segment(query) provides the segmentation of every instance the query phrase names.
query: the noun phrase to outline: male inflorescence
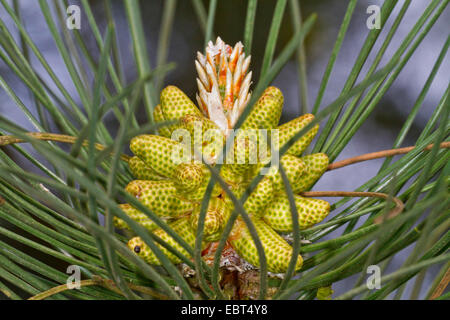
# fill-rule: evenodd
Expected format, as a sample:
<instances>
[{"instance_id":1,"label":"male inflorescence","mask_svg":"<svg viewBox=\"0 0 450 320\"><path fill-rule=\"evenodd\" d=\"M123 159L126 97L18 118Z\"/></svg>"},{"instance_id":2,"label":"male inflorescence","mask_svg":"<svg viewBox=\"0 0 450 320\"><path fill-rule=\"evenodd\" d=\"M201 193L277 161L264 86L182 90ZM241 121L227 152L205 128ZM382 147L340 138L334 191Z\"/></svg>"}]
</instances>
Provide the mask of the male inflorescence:
<instances>
[{"instance_id":1,"label":"male inflorescence","mask_svg":"<svg viewBox=\"0 0 450 320\"><path fill-rule=\"evenodd\" d=\"M134 155L129 162L130 169L136 180L131 181L126 187L126 191L135 197L145 206L168 223L171 228L193 248L195 244L202 201L211 177L210 169L199 160L199 156L213 166L217 165L222 149L230 135L234 135L231 148L227 148L225 160L221 161L220 176L237 199L241 198L253 179L260 174L265 174L243 205L255 228L265 252L269 272L286 273L293 251L292 247L282 235L292 233L294 228L306 229L320 222L329 214L330 206L327 201L304 197L299 194L310 189L328 168L328 156L323 153L302 155L318 131L317 125L295 142L279 159L291 186L298 214L298 225L293 225L291 209L284 182L274 156L289 140L314 119L314 115L306 114L279 126L283 105L283 95L277 87L267 87L237 132L233 131L234 126L250 100L251 72L248 72L251 57L246 57L241 42L230 48L219 37L215 44L210 42L204 55L199 53L196 62L199 92L196 97L197 105L177 87L169 86L162 90L159 105L154 108L154 118L156 122L174 121L172 125L160 127L158 135L147 134L134 137L131 141L130 148ZM202 248L204 253L216 246L234 209L234 203L218 182L213 188L204 223ZM242 216L238 216L228 237L227 244L242 260L255 267L260 267L257 247ZM142 212L129 204L121 204L121 208L127 215L186 256L192 258L183 247ZM137 236L128 241L129 248L151 265L162 264L152 250ZM178 257L161 245L156 244L175 265L183 262ZM130 229L124 221L116 217L114 221L117 228ZM262 146L267 146L265 156L257 153L256 161L252 154ZM299 254L295 270L300 270L303 260ZM267 141L269 137L277 137L276 141ZM189 133L190 139L185 139L186 134L179 133ZM274 153L274 142L277 147Z\"/></svg>"}]
</instances>

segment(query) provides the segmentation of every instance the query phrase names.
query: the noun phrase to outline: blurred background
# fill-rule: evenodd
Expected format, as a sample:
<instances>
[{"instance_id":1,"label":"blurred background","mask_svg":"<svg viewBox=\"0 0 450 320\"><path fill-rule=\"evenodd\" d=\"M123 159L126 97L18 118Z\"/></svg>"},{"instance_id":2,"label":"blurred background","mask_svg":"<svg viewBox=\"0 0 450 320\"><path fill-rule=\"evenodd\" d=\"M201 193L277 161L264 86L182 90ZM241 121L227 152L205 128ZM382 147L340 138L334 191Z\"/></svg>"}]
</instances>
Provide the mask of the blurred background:
<instances>
[{"instance_id":1,"label":"blurred background","mask_svg":"<svg viewBox=\"0 0 450 320\"><path fill-rule=\"evenodd\" d=\"M393 85L367 120L340 155L337 160L375 151L391 148L398 133L419 94L448 35L450 28L450 12L447 8L418 48ZM309 111L312 107L325 69L347 6L348 1L315 0L300 0L303 20L313 13L317 13L318 19L305 42L307 68ZM191 97L195 99L196 87L196 75L194 61L197 51L203 51L204 35L191 1L179 0L177 5L167 61L176 63L176 68L167 75L165 85L171 84L179 87ZM338 97L369 30L365 24L369 15L365 11L370 4L382 5L384 1L360 0L356 8L321 105L321 109ZM43 18L37 1L20 1L22 16L29 33L67 89L77 98L76 91ZM315 186L314 190L337 190L352 191L377 174L383 159L357 164L325 174ZM243 39L247 2L240 0L221 0L218 4L214 35L219 36L231 46ZM446 57L433 83L421 109L403 146L413 145L449 83L450 59ZM268 34L276 0L259 0L257 9L251 66L254 84L258 79ZM272 83L283 91L285 100L282 123L300 115L300 99L298 89L296 61L293 57ZM125 11L121 0L113 0L114 16L119 36L120 50L127 82L133 81L137 76ZM155 65L159 31L164 0L141 0L142 17L144 24L151 67ZM388 61L430 1L413 1L408 10L381 63L382 66ZM30 131L36 130L5 92L0 88L0 113ZM28 107L33 104L29 92L8 70L0 59L0 73ZM293 34L290 11L287 5L277 47L277 51L284 47ZM81 32L94 55L98 54L92 33L82 9ZM101 0L92 0L91 4L98 24L105 30L106 14ZM358 276L354 276L333 285L333 289L338 294L353 288ZM409 252L408 248L403 254L396 255L386 272L391 272L400 266ZM108 127L113 133L119 127L113 117L105 117ZM387 24L388 30L403 3L399 0ZM438 265L430 268L422 290L425 291L432 274L440 269ZM13 22L5 12L0 11L0 17L12 31ZM327 240L341 233L340 229L328 235ZM143 106L139 111L144 116L136 118L145 121ZM386 32L382 31L379 39L384 39ZM70 4L79 4L79 1L70 0ZM42 70L39 64L35 63L37 70ZM208 9L208 1L204 1L204 6ZM374 57L369 56L369 66ZM406 290L411 290L412 280ZM47 75L42 72L43 79L47 79ZM374 45L380 47L381 40ZM32 55L32 61L36 62L36 58ZM327 198L333 202L338 200Z\"/></svg>"}]
</instances>

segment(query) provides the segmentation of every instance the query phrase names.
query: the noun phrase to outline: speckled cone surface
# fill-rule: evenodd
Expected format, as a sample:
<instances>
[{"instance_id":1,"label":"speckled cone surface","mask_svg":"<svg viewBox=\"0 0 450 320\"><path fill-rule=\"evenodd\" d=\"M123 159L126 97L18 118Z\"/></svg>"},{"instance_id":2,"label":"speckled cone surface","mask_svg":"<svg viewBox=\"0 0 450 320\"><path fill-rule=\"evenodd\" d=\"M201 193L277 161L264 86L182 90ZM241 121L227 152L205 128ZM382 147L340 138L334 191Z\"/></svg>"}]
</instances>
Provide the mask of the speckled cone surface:
<instances>
[{"instance_id":1,"label":"speckled cone surface","mask_svg":"<svg viewBox=\"0 0 450 320\"><path fill-rule=\"evenodd\" d=\"M194 247L201 202L211 175L204 164L198 161L193 151L187 159L183 154L187 149L199 152L214 165L222 149L223 143L230 133L239 116L246 107L250 96L251 75L249 71L250 57L246 57L240 42L233 49L219 38L215 44L210 42L204 55L198 53L196 63L199 91L196 97L198 106L176 86L168 86L161 92L160 103L154 110L155 121L178 120L177 124L159 129L159 135L141 135L133 138L130 147L135 156L129 162L130 169L136 179L128 184L126 190L157 215L166 220L176 233ZM245 203L244 208L250 216L264 248L269 272L286 273L293 249L279 234L292 232L293 228L305 229L323 220L329 214L330 206L326 201L295 196L295 202L299 216L299 226L293 226L291 212L281 176L278 171L270 169ZM243 124L242 129L255 129L278 130L280 148L292 137L313 120L314 116L309 113L279 126L283 104L283 94L277 87L269 87L264 92ZM319 129L315 126L292 145L280 160L295 194L307 190L321 177L328 165L328 157L323 153L301 156ZM234 145L234 150L243 150L245 163L227 163L222 166L221 176L235 194L239 198L268 159L250 163L249 153L255 142L248 138L243 145ZM224 191L216 184L206 213L203 248L207 248L219 239L233 209L233 204ZM257 268L259 260L255 244L245 223L238 218L229 237L228 242L240 258ZM159 228L144 214L127 203L120 206L126 214L188 257L188 252L163 230ZM150 264L159 265L160 261L141 239L137 237L129 240L128 247ZM161 246L157 244L172 262L181 263L180 259ZM189 143L180 138L178 129L183 129L192 136ZM118 228L129 228L124 221L116 218L114 222ZM298 256L296 270L301 269L303 258ZM173 154L179 155L185 162L174 161ZM216 137L208 136L210 129L215 129ZM201 150L193 150L199 146Z\"/></svg>"}]
</instances>

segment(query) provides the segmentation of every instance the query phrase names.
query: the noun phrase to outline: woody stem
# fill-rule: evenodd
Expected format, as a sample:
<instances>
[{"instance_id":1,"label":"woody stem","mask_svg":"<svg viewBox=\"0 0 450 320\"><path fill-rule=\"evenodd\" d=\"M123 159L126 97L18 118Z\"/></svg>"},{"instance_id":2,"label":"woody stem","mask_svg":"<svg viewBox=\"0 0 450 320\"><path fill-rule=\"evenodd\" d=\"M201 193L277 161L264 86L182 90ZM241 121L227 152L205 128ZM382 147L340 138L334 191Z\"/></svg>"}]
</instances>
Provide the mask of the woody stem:
<instances>
[{"instance_id":1,"label":"woody stem","mask_svg":"<svg viewBox=\"0 0 450 320\"><path fill-rule=\"evenodd\" d=\"M79 282L80 287L93 286L100 286L115 292L123 296L123 294L116 286L111 280L105 279L95 276L91 279L83 280ZM31 297L27 300L42 300L47 298L58 293L60 293L70 289L67 284L63 284L52 288L48 290ZM147 287L140 286L129 283L126 285L131 289L154 297L159 299L163 299L167 300L168 297L158 292L156 292L152 289Z\"/></svg>"},{"instance_id":2,"label":"woody stem","mask_svg":"<svg viewBox=\"0 0 450 320\"><path fill-rule=\"evenodd\" d=\"M71 144L75 144L78 138L71 136L67 135L50 133L40 132L31 132L26 134L31 138L42 141L49 141L65 143ZM10 135L6 135L4 136L0 136L0 147L3 146L20 143L26 143L31 141L23 139ZM107 148L103 145L96 142L95 147L99 152ZM129 161L130 157L122 153L121 158L125 161ZM88 142L86 139L83 143L84 147L88 145Z\"/></svg>"},{"instance_id":3,"label":"woody stem","mask_svg":"<svg viewBox=\"0 0 450 320\"><path fill-rule=\"evenodd\" d=\"M349 165L365 161L370 160L381 158L388 157L396 155L405 154L411 151L417 147L414 146L407 147L394 149L384 150L365 154L342 160L337 162L332 163L329 165L327 170L329 171L343 167ZM450 148L450 142L444 142L440 144L440 148ZM422 150L429 150L434 146L431 144L426 147Z\"/></svg>"}]
</instances>

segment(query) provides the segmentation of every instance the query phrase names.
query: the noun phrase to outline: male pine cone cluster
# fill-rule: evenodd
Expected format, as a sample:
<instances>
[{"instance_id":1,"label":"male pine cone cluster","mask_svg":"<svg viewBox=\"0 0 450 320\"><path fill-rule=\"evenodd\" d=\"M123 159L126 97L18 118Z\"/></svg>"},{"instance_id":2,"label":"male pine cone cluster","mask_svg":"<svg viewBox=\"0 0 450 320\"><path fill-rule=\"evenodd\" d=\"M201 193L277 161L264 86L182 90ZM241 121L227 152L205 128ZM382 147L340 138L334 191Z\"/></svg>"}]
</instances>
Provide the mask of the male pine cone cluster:
<instances>
[{"instance_id":1,"label":"male pine cone cluster","mask_svg":"<svg viewBox=\"0 0 450 320\"><path fill-rule=\"evenodd\" d=\"M192 151L195 146L206 161L213 164L217 161L224 142L249 101L250 95L251 74L248 70L251 58L244 55L242 43L237 43L233 49L218 38L215 44L210 42L204 55L198 53L196 64L198 75L197 107L181 90L174 86L168 86L161 92L160 103L154 110L155 122L177 120L176 124L161 128L158 135L141 135L131 139L130 148L135 155L129 162L130 169L136 179L128 184L126 190L156 214L167 221L171 228L194 248L202 198L211 176L205 165L197 160L195 152L182 162L174 160L173 155L186 151L186 141L179 142L178 129L183 129L192 136L188 148ZM324 200L305 198L297 194L310 188L324 173L328 165L328 157L322 153L301 156L318 131L317 125L295 142L279 160L294 191L299 225L293 226L290 207L281 175L274 167L270 169L244 203L244 208L251 218L265 251L268 270L274 273L284 273L287 269L292 253L292 248L280 234L292 232L293 228L305 229L323 220L329 214L330 204ZM306 114L278 127L283 105L283 96L280 90L270 86L264 92L243 124L240 129L266 129L270 134L274 129L278 130L278 143L279 149L293 136L313 120L313 115ZM239 200L252 180L266 164L271 154L255 163L250 160L250 154L255 147L255 140L248 138L235 139L233 161L242 151L245 160L227 164L225 159L219 174ZM204 249L218 241L234 207L233 203L223 189L216 183L206 214L203 243ZM255 244L245 223L239 216L227 241L241 258L255 267L259 267L259 258ZM122 204L121 208L128 216L165 241L184 255L189 256L188 252L144 214L129 204ZM160 261L152 251L138 236L128 242L128 247L150 264L159 265ZM158 244L163 253L174 263L182 263L179 258ZM123 220L114 219L117 228L129 228ZM301 268L303 260L300 255L297 260L296 271ZM261 143L264 138L258 130L256 142ZM218 134L206 137L210 129ZM200 128L200 135L193 132Z\"/></svg>"}]
</instances>

